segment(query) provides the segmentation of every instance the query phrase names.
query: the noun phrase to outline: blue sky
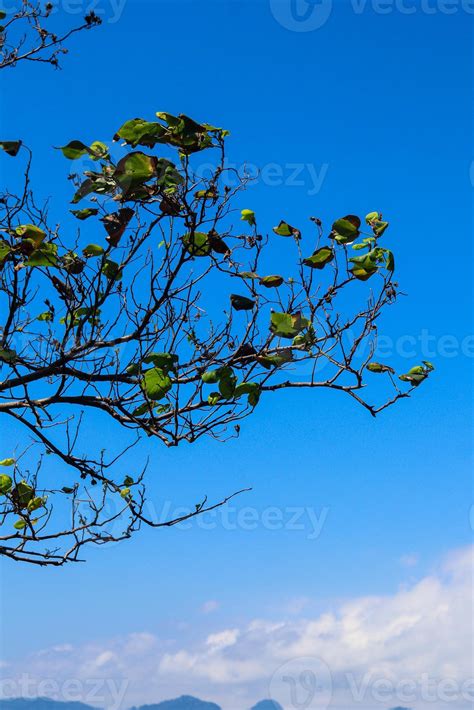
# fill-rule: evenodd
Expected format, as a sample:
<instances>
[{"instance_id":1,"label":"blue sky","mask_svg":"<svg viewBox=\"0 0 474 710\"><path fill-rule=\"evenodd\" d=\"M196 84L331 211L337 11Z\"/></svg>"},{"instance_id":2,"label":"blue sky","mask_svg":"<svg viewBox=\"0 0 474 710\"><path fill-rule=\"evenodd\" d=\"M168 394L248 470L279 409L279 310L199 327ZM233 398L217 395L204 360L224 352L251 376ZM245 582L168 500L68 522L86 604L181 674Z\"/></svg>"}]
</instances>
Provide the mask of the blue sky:
<instances>
[{"instance_id":1,"label":"blue sky","mask_svg":"<svg viewBox=\"0 0 474 710\"><path fill-rule=\"evenodd\" d=\"M21 66L3 75L0 123L3 137L21 137L35 152L34 177L59 218L67 207L71 188L65 179L70 166L53 147L74 139L109 140L124 120L137 116L152 119L156 110L180 112L230 129L229 158L240 166L246 161L261 167L275 163L282 172L273 185L260 180L245 199L269 228L283 216L294 225L316 213L327 225L342 214L381 210L391 224L389 241L397 257L398 279L406 296L386 315L381 330L400 346L403 335L420 339L423 329L430 335L435 374L411 398L375 419L336 393L288 393L262 401L253 417L243 424L240 440L222 444L207 440L169 452L147 441L139 454L153 456L151 492L157 504L192 505L206 493L215 498L249 485L253 491L236 500L228 525L219 518L209 531L194 524L190 530L142 531L130 542L88 553L88 563L54 571L2 564L3 607L0 658L17 665L30 654L60 644L84 645L142 631L187 647L206 635L258 619L287 619L334 609L345 600L368 595L391 595L431 573L441 557L472 542L471 524L472 338L471 212L472 108L470 100L472 17L458 2L456 13L446 14L441 3L405 3L416 11L406 15L397 2L383 15L369 1L361 13L356 2L333 2L327 22L308 32L290 15L290 2L261 0L152 1L128 0L117 20L108 1L99 0L104 26L74 40L59 72L36 66ZM234 524L238 511L249 506L257 512L258 522L251 531ZM267 530L261 516L270 507L278 508L286 525ZM396 366L415 365L420 357L404 358L399 350L392 358ZM304 164L297 186L291 178L293 163ZM288 523L294 507L304 510L295 528ZM64 25L75 19L63 8L56 20ZM98 421L94 435L108 438L110 431ZM32 634L30 613L43 621ZM13 163L0 163L6 179ZM315 515L322 529L314 535ZM316 192L314 175L323 177Z\"/></svg>"}]
</instances>

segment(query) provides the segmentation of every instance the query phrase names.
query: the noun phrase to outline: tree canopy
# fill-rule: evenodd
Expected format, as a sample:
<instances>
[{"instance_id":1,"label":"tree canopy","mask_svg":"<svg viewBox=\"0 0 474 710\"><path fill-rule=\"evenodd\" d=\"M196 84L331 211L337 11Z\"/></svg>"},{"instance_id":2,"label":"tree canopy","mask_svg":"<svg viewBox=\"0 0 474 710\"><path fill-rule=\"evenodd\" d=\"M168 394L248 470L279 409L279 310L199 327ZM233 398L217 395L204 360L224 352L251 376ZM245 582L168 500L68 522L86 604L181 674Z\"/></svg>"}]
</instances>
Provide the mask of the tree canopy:
<instances>
[{"instance_id":1,"label":"tree canopy","mask_svg":"<svg viewBox=\"0 0 474 710\"><path fill-rule=\"evenodd\" d=\"M71 201L63 225L51 225L47 205L39 202L31 185L31 151L15 137L0 142L4 160L15 160L23 174L23 188L0 195L0 299L2 316L0 335L0 412L20 427L31 443L13 445L0 463L0 555L45 566L80 560L81 547L130 537L143 523L155 527L174 525L183 518L155 521L146 516L145 466L124 471L121 454L108 454L108 442L119 430L124 454L144 436L154 437L169 448L207 436L222 440L239 434L240 421L255 411L260 401L281 391L330 389L349 397L373 416L410 394L434 369L428 361L397 374L390 363L374 361L380 315L397 300L398 284L394 279L395 260L388 235L389 224L377 210L362 218L348 213L327 227L314 215L293 227L277 209L273 228L262 226L257 208L242 197L250 177L226 164L227 130L189 117L159 111L152 120L135 117L112 129L113 143L76 137L59 149L71 164ZM103 446L97 451L87 444L87 432L99 415L108 421ZM367 394L378 376L387 384L384 397L375 402ZM201 500L188 518L223 504ZM61 480L47 471L51 455L61 463ZM38 462L33 469L22 462L30 458L32 445ZM212 155L206 175L201 169L203 153ZM283 260L274 257L276 243L286 254Z\"/></svg>"}]
</instances>

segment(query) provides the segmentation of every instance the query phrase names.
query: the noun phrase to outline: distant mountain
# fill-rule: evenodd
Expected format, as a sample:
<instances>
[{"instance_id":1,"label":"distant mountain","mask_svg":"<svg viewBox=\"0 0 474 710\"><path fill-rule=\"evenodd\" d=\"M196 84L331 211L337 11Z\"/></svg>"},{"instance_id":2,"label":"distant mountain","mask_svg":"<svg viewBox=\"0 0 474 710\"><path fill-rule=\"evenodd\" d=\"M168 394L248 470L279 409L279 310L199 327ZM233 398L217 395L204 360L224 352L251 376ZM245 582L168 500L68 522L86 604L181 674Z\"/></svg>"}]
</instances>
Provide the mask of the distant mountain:
<instances>
[{"instance_id":1,"label":"distant mountain","mask_svg":"<svg viewBox=\"0 0 474 710\"><path fill-rule=\"evenodd\" d=\"M191 696L182 696L176 699L164 701L157 704L145 705L138 707L131 710L223 710L217 705L210 702L206 702Z\"/></svg>"},{"instance_id":2,"label":"distant mountain","mask_svg":"<svg viewBox=\"0 0 474 710\"><path fill-rule=\"evenodd\" d=\"M80 702L66 702L58 701L47 698L16 698L4 699L0 698L0 710L96 710L98 709Z\"/></svg>"},{"instance_id":3,"label":"distant mountain","mask_svg":"<svg viewBox=\"0 0 474 710\"><path fill-rule=\"evenodd\" d=\"M20 698L0 699L0 710L97 710L97 708L78 702L66 702L58 701L47 698ZM172 700L165 701L155 704L145 705L138 707L131 708L131 710L223 710L216 704L211 702L207 702L191 696L182 696ZM263 700L254 706L251 710L283 710L282 706L278 703L270 700ZM406 708L394 708L391 710L410 710Z\"/></svg>"}]
</instances>

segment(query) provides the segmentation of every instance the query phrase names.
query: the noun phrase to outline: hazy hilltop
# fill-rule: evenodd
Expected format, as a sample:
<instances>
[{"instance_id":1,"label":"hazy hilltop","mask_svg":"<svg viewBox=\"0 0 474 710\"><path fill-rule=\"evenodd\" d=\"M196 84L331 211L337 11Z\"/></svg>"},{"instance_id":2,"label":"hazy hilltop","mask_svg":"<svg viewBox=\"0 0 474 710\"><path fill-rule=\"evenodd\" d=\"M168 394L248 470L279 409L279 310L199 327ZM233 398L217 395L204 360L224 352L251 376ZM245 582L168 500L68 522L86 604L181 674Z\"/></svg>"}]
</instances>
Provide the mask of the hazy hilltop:
<instances>
[{"instance_id":1,"label":"hazy hilltop","mask_svg":"<svg viewBox=\"0 0 474 710\"><path fill-rule=\"evenodd\" d=\"M57 701L49 698L18 698L4 699L0 698L0 710L96 710L98 709L80 702Z\"/></svg>"},{"instance_id":2,"label":"hazy hilltop","mask_svg":"<svg viewBox=\"0 0 474 710\"><path fill-rule=\"evenodd\" d=\"M157 704L144 705L137 708L132 708L132 710L223 710L217 704L210 702L203 701L192 696L182 696L176 699L164 701Z\"/></svg>"},{"instance_id":3,"label":"hazy hilltop","mask_svg":"<svg viewBox=\"0 0 474 710\"><path fill-rule=\"evenodd\" d=\"M57 701L47 698L17 698L13 699L0 699L0 710L98 710L97 707L93 707L79 702L67 702ZM223 710L216 704L211 702L207 702L191 696L182 696L178 698L157 703L131 708L131 710ZM272 706L266 710L274 710Z\"/></svg>"},{"instance_id":4,"label":"hazy hilltop","mask_svg":"<svg viewBox=\"0 0 474 710\"><path fill-rule=\"evenodd\" d=\"M80 702L68 702L58 701L47 698L26 698L0 699L0 710L98 710L97 708ZM182 696L178 698L164 701L154 704L150 704L132 708L129 710L223 710L220 706L214 703L202 700L192 696ZM285 710L278 702L266 699L259 702L249 710ZM399 707L390 708L390 710L414 710L411 708Z\"/></svg>"}]
</instances>

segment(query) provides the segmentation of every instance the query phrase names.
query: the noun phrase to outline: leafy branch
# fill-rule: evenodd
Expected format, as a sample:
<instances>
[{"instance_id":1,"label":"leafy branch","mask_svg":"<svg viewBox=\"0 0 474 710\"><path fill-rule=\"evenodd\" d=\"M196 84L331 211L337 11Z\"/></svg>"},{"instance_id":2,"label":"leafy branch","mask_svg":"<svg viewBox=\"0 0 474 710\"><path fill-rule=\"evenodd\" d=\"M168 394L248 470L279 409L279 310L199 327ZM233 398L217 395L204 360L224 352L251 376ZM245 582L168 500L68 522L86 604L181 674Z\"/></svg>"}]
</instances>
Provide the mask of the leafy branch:
<instances>
[{"instance_id":1,"label":"leafy branch","mask_svg":"<svg viewBox=\"0 0 474 710\"><path fill-rule=\"evenodd\" d=\"M25 430L41 453L35 472L25 470L19 458L6 459L14 474L0 476L0 553L17 560L56 565L78 560L81 547L130 537L143 523L156 527L175 525L182 519L155 521L146 515L145 470L123 473L122 457L143 435L156 438L169 448L207 436L220 440L239 434L241 420L253 413L261 399L281 390L325 388L346 394L374 416L412 392L434 368L427 362L397 377L390 364L374 362L379 318L398 296L394 253L383 244L389 225L378 212L369 212L364 221L352 214L336 219L328 231L317 217L310 217L307 228L290 226L282 214L272 231L261 230L256 212L239 204L250 177L225 166L226 129L160 111L153 122L135 118L120 126L113 138L122 145L119 158L105 142L73 140L60 148L65 158L82 167L72 175L72 219L78 226L73 240L70 226L50 227L47 208L37 204L30 186L31 153L19 140L0 143L10 157L27 156L21 195L7 192L0 198L0 300L4 314L0 346L0 411ZM113 437L116 429L131 437L121 453L106 459L104 450L95 451L86 434L100 420ZM49 483L43 472L44 455L53 455L63 466L66 484ZM365 394L374 375L381 375L386 389L376 386L377 400ZM212 170L203 178L200 157L205 150L213 155ZM207 507L207 498L186 519L224 504L228 499ZM69 524L64 526L64 509L69 509Z\"/></svg>"}]
</instances>

